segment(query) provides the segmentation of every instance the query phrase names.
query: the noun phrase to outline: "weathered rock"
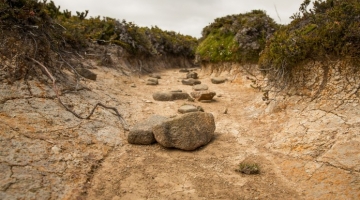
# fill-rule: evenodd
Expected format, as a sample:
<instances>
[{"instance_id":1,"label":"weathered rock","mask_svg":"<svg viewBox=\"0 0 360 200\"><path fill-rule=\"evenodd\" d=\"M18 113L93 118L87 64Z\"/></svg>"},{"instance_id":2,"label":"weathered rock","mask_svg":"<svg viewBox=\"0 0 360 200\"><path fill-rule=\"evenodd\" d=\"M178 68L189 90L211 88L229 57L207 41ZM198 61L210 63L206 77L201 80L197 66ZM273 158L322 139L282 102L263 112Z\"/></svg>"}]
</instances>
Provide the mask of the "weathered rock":
<instances>
[{"instance_id":1,"label":"weathered rock","mask_svg":"<svg viewBox=\"0 0 360 200\"><path fill-rule=\"evenodd\" d=\"M189 94L194 98L199 101L206 100L212 100L213 98L216 94L215 92L207 91L194 91Z\"/></svg>"},{"instance_id":2,"label":"weathered rock","mask_svg":"<svg viewBox=\"0 0 360 200\"><path fill-rule=\"evenodd\" d=\"M153 94L153 99L157 101L170 101L184 99L188 99L189 95L188 93L180 92L157 92Z\"/></svg>"},{"instance_id":3,"label":"weathered rock","mask_svg":"<svg viewBox=\"0 0 360 200\"><path fill-rule=\"evenodd\" d=\"M79 68L76 68L77 73L81 75L83 77L88 79L93 80L95 81L97 78L97 74L94 73L87 69L78 67Z\"/></svg>"},{"instance_id":4,"label":"weathered rock","mask_svg":"<svg viewBox=\"0 0 360 200\"><path fill-rule=\"evenodd\" d=\"M208 144L214 136L215 126L214 116L210 113L196 112L188 113L178 117L171 119L169 119L158 125L153 128L153 131L156 141L160 144L165 147L182 149L183 150L194 150L201 146Z\"/></svg>"},{"instance_id":5,"label":"weathered rock","mask_svg":"<svg viewBox=\"0 0 360 200\"><path fill-rule=\"evenodd\" d=\"M183 85L194 85L201 84L201 81L193 79L194 78L190 78L188 79L183 79L182 82Z\"/></svg>"},{"instance_id":6,"label":"weathered rock","mask_svg":"<svg viewBox=\"0 0 360 200\"><path fill-rule=\"evenodd\" d=\"M156 78L148 78L147 81L146 85L158 85L158 79Z\"/></svg>"},{"instance_id":7,"label":"weathered rock","mask_svg":"<svg viewBox=\"0 0 360 200\"><path fill-rule=\"evenodd\" d=\"M173 100L172 93L173 92L157 92L153 94L153 99L157 101L171 101Z\"/></svg>"},{"instance_id":8,"label":"weathered rock","mask_svg":"<svg viewBox=\"0 0 360 200\"><path fill-rule=\"evenodd\" d=\"M136 124L130 131L128 137L128 142L132 144L146 145L151 144L156 142L152 130L154 126L160 124L166 120L167 118L163 116L155 115L154 115L149 118L143 122Z\"/></svg>"},{"instance_id":9,"label":"weathered rock","mask_svg":"<svg viewBox=\"0 0 360 200\"><path fill-rule=\"evenodd\" d=\"M161 79L161 76L159 74L153 73L155 74L150 74L149 77L159 79Z\"/></svg>"},{"instance_id":10,"label":"weathered rock","mask_svg":"<svg viewBox=\"0 0 360 200\"><path fill-rule=\"evenodd\" d=\"M181 92L173 92L172 95L173 100L176 100L187 99L191 96L187 93Z\"/></svg>"},{"instance_id":11,"label":"weathered rock","mask_svg":"<svg viewBox=\"0 0 360 200\"><path fill-rule=\"evenodd\" d=\"M198 74L195 72L189 72L189 74L188 72L186 76L188 80L190 78L197 79L198 79Z\"/></svg>"},{"instance_id":12,"label":"weathered rock","mask_svg":"<svg viewBox=\"0 0 360 200\"><path fill-rule=\"evenodd\" d=\"M185 113L195 112L200 111L204 112L204 109L202 107L189 104L184 104L186 105L182 105L178 110L179 112L184 114Z\"/></svg>"},{"instance_id":13,"label":"weathered rock","mask_svg":"<svg viewBox=\"0 0 360 200\"><path fill-rule=\"evenodd\" d=\"M182 92L182 90L178 89L174 90L169 91L171 92Z\"/></svg>"},{"instance_id":14,"label":"weathered rock","mask_svg":"<svg viewBox=\"0 0 360 200\"><path fill-rule=\"evenodd\" d=\"M180 69L179 72L186 73L190 72L189 71L188 69Z\"/></svg>"},{"instance_id":15,"label":"weathered rock","mask_svg":"<svg viewBox=\"0 0 360 200\"><path fill-rule=\"evenodd\" d=\"M193 90L197 91L201 91L208 90L208 86L204 84L198 84L200 85L195 85L193 86Z\"/></svg>"},{"instance_id":16,"label":"weathered rock","mask_svg":"<svg viewBox=\"0 0 360 200\"><path fill-rule=\"evenodd\" d=\"M211 81L213 84L219 84L223 83L227 81L227 78L221 77L214 77L216 78L212 78Z\"/></svg>"}]
</instances>

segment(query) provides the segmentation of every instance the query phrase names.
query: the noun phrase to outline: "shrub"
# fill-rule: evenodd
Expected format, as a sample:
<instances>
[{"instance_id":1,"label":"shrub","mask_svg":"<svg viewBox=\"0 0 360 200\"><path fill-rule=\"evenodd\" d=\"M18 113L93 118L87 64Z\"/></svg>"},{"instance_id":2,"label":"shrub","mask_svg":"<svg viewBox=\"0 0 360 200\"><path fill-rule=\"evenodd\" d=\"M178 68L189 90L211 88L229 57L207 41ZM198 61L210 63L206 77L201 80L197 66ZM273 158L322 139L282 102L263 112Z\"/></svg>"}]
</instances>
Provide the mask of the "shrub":
<instances>
[{"instance_id":1,"label":"shrub","mask_svg":"<svg viewBox=\"0 0 360 200\"><path fill-rule=\"evenodd\" d=\"M335 58L348 59L352 61L357 61L360 55L360 2L356 0L325 0L327 1L318 0L314 1L312 9L308 10L309 0L306 0L301 4L299 13L295 13L292 17L293 21L289 25L281 27L267 43L266 47L261 56L259 62L260 69L269 74L272 81L277 81L282 80L285 82L291 79L290 72L296 66L304 62L311 60L317 60L321 61Z\"/></svg>"},{"instance_id":2,"label":"shrub","mask_svg":"<svg viewBox=\"0 0 360 200\"><path fill-rule=\"evenodd\" d=\"M258 10L254 10L245 14L231 15L224 17L215 19L213 23L203 29L199 45L196 51L197 56L200 58L200 61L215 62L231 61L243 63L258 63L259 53L265 48L266 39L271 36L278 26L264 11Z\"/></svg>"}]
</instances>

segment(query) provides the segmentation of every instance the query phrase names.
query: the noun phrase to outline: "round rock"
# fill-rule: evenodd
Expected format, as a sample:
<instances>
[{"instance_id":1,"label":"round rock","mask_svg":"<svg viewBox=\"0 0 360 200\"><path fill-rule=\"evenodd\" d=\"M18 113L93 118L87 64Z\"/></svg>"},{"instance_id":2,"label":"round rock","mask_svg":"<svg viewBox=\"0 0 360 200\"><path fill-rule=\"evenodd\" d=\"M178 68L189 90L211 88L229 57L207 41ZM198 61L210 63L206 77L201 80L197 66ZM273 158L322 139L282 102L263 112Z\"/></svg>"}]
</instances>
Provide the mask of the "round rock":
<instances>
[{"instance_id":1,"label":"round rock","mask_svg":"<svg viewBox=\"0 0 360 200\"><path fill-rule=\"evenodd\" d=\"M214 136L214 132L216 128L215 124L214 117L211 113L197 112L191 112L172 119L169 119L158 125L153 128L153 131L156 141L160 144L165 147L172 148L176 148L189 151L194 150L209 143Z\"/></svg>"},{"instance_id":2,"label":"round rock","mask_svg":"<svg viewBox=\"0 0 360 200\"><path fill-rule=\"evenodd\" d=\"M208 90L208 86L204 84L198 84L200 85L195 85L193 86L193 90L198 91L203 91Z\"/></svg>"}]
</instances>

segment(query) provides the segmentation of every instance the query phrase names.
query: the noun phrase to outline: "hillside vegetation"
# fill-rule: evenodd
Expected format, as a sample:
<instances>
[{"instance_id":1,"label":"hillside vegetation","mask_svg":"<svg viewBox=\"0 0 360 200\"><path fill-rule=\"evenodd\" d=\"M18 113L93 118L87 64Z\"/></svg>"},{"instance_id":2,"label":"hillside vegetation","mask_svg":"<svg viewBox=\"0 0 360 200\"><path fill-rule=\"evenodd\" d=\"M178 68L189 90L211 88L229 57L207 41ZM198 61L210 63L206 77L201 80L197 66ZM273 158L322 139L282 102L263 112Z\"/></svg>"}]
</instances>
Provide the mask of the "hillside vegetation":
<instances>
[{"instance_id":1,"label":"hillside vegetation","mask_svg":"<svg viewBox=\"0 0 360 200\"><path fill-rule=\"evenodd\" d=\"M213 23L203 29L202 37L199 41L199 45L196 50L197 60L201 62L210 62L214 63L225 62L237 62L241 64L258 64L260 70L266 74L272 85L285 85L294 78L291 72L296 66L300 66L310 61L318 61L326 64L327 61L336 60L341 60L352 64L356 69L360 55L360 1L356 0L314 0L311 6L311 0L304 0L299 7L299 12L293 14L291 23L287 25L277 25L264 11L256 10L243 14L227 16L215 19Z\"/></svg>"},{"instance_id":2,"label":"hillside vegetation","mask_svg":"<svg viewBox=\"0 0 360 200\"><path fill-rule=\"evenodd\" d=\"M101 45L117 45L121 46L127 50L129 56L159 56L163 55L182 56L190 59L194 58L194 53L197 43L197 39L193 37L179 34L172 31L164 31L157 27L140 27L131 22L121 21L108 17L87 17L89 11L77 12L75 16L68 10L60 11L60 6L56 6L53 1L23 0L0 1L0 25L1 29L0 42L0 56L3 60L0 64L1 71L0 78L12 82L17 79L26 78L29 74L38 75L45 74L49 77L49 73L60 79L65 77L61 69L67 69L71 72L76 75L75 66L79 65L79 59L89 43L97 43Z\"/></svg>"},{"instance_id":3,"label":"hillside vegetation","mask_svg":"<svg viewBox=\"0 0 360 200\"><path fill-rule=\"evenodd\" d=\"M291 70L296 66L300 65L307 61L321 61L325 62L334 59L340 59L350 61L353 65L357 66L360 54L360 1L356 0L337 0L315 1L311 9L307 9L311 0L306 0L301 4L299 13L295 13L292 17L293 21L289 25L281 27L267 43L266 47L260 58L259 67L265 72L269 74L273 81L286 81L292 78L290 75Z\"/></svg>"},{"instance_id":4,"label":"hillside vegetation","mask_svg":"<svg viewBox=\"0 0 360 200\"><path fill-rule=\"evenodd\" d=\"M206 62L225 62L257 63L259 58L259 54L264 48L267 40L279 27L264 11L258 10L254 10L245 14L231 15L215 19L215 21L203 29L198 48L197 48L196 53L199 61Z\"/></svg>"}]
</instances>

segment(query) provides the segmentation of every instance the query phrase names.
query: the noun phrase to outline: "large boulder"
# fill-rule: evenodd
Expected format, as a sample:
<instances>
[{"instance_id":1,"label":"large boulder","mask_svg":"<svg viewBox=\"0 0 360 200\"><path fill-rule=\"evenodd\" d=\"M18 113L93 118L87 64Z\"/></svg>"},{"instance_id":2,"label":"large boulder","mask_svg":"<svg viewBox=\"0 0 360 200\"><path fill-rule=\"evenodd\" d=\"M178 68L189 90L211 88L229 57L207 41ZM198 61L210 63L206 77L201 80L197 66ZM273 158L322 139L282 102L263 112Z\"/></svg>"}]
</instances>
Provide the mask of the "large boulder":
<instances>
[{"instance_id":1,"label":"large boulder","mask_svg":"<svg viewBox=\"0 0 360 200\"><path fill-rule=\"evenodd\" d=\"M189 94L195 99L199 101L205 100L209 100L208 101L213 99L213 98L216 94L215 92L209 91L194 91Z\"/></svg>"},{"instance_id":2,"label":"large boulder","mask_svg":"<svg viewBox=\"0 0 360 200\"><path fill-rule=\"evenodd\" d=\"M198 79L198 74L195 72L189 72L188 74L187 72L186 78L189 79L189 78Z\"/></svg>"},{"instance_id":3,"label":"large boulder","mask_svg":"<svg viewBox=\"0 0 360 200\"><path fill-rule=\"evenodd\" d=\"M157 92L153 94L153 99L157 101L170 101L184 99L188 99L190 97L188 93L180 92Z\"/></svg>"},{"instance_id":4,"label":"large boulder","mask_svg":"<svg viewBox=\"0 0 360 200\"><path fill-rule=\"evenodd\" d=\"M198 84L200 85L195 85L193 86L193 90L198 91L203 91L208 90L208 86L204 84Z\"/></svg>"},{"instance_id":5,"label":"large boulder","mask_svg":"<svg viewBox=\"0 0 360 200\"><path fill-rule=\"evenodd\" d=\"M190 78L188 79L183 79L182 82L183 85L194 85L201 84L201 81L193 79L194 78Z\"/></svg>"},{"instance_id":6,"label":"large boulder","mask_svg":"<svg viewBox=\"0 0 360 200\"><path fill-rule=\"evenodd\" d=\"M221 77L215 77L211 79L211 82L214 84L219 84L223 83L227 81L227 78Z\"/></svg>"},{"instance_id":7,"label":"large boulder","mask_svg":"<svg viewBox=\"0 0 360 200\"><path fill-rule=\"evenodd\" d=\"M147 81L146 85L158 85L158 79L156 78L148 78Z\"/></svg>"},{"instance_id":8,"label":"large boulder","mask_svg":"<svg viewBox=\"0 0 360 200\"><path fill-rule=\"evenodd\" d=\"M155 115L154 115L149 118L143 122L136 124L130 131L128 135L128 142L132 144L147 145L151 144L156 142L152 130L154 126L160 124L166 120L167 118L163 116Z\"/></svg>"},{"instance_id":9,"label":"large boulder","mask_svg":"<svg viewBox=\"0 0 360 200\"><path fill-rule=\"evenodd\" d=\"M209 143L214 136L215 126L214 116L210 113L198 112L194 112L192 113L188 113L175 118L169 119L158 125L153 128L153 131L156 141L160 144L165 147L172 148L176 148L189 151L194 150Z\"/></svg>"}]
</instances>

